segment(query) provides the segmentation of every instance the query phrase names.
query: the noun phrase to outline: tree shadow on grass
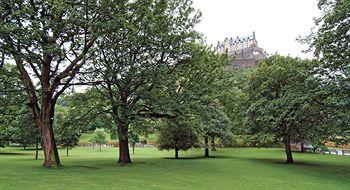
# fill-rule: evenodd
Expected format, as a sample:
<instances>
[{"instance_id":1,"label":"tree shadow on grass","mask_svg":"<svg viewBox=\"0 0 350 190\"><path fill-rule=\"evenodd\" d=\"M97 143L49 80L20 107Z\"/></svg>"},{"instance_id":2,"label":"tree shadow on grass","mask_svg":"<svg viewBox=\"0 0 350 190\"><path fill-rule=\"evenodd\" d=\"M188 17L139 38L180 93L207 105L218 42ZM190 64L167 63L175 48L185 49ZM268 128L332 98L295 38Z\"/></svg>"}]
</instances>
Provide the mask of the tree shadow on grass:
<instances>
[{"instance_id":1,"label":"tree shadow on grass","mask_svg":"<svg viewBox=\"0 0 350 190\"><path fill-rule=\"evenodd\" d=\"M80 169L95 170L101 169L101 168L89 165L71 165L73 166L69 166L69 168Z\"/></svg>"},{"instance_id":2,"label":"tree shadow on grass","mask_svg":"<svg viewBox=\"0 0 350 190\"><path fill-rule=\"evenodd\" d=\"M219 155L221 156L216 155L216 156L205 157L203 156L199 156L183 157L176 158L172 157L163 157L163 159L176 160L198 160L213 159L220 159L235 158L231 156L227 156Z\"/></svg>"},{"instance_id":3,"label":"tree shadow on grass","mask_svg":"<svg viewBox=\"0 0 350 190\"><path fill-rule=\"evenodd\" d=\"M286 163L285 160L277 158L242 158L240 159L245 159L252 162L266 164L264 165L269 165L272 167L280 167L287 168L293 171L300 173L306 173L315 174L320 177L325 178L336 178L340 179L345 180L347 181L350 176L350 165L346 164L332 163L327 163L327 161L316 161L312 160L308 161L303 160L301 161L297 160L296 159L294 163Z\"/></svg>"},{"instance_id":4,"label":"tree shadow on grass","mask_svg":"<svg viewBox=\"0 0 350 190\"><path fill-rule=\"evenodd\" d=\"M282 165L289 166L287 165L296 166L302 166L315 167L319 167L328 168L326 167L334 168L341 167L339 168L344 168L348 167L349 171L350 169L349 165L337 164L331 163L327 163L327 161L314 161L316 160L305 161L305 159L297 160L299 159L294 159L294 162L292 163L286 163L285 159L279 158L241 158L237 157L237 159L243 159L252 161L257 162L268 164Z\"/></svg>"},{"instance_id":5,"label":"tree shadow on grass","mask_svg":"<svg viewBox=\"0 0 350 190\"><path fill-rule=\"evenodd\" d=\"M12 152L0 152L0 156L4 155L4 156L8 155L6 156L13 156L26 155L30 155L30 153L26 153Z\"/></svg>"}]
</instances>

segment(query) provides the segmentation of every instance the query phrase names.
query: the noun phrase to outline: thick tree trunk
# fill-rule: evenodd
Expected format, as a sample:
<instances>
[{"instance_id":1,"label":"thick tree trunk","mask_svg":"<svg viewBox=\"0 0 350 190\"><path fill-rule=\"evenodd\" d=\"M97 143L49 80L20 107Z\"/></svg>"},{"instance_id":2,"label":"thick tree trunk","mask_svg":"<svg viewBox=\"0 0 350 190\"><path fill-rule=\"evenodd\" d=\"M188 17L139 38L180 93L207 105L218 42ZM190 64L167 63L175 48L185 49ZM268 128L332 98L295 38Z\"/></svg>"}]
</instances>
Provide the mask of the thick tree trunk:
<instances>
[{"instance_id":1,"label":"thick tree trunk","mask_svg":"<svg viewBox=\"0 0 350 190\"><path fill-rule=\"evenodd\" d=\"M179 153L178 155L179 150L176 146L175 148L175 159L178 159L179 157Z\"/></svg>"},{"instance_id":2,"label":"thick tree trunk","mask_svg":"<svg viewBox=\"0 0 350 190\"><path fill-rule=\"evenodd\" d=\"M118 125L118 129L119 147L119 156L118 163L126 164L131 163L130 153L129 151L128 134L128 124L125 124L121 123Z\"/></svg>"},{"instance_id":3,"label":"thick tree trunk","mask_svg":"<svg viewBox=\"0 0 350 190\"><path fill-rule=\"evenodd\" d=\"M56 141L54 137L53 128L53 112L52 114L48 114L44 113L41 119L39 120L38 125L40 127L41 131L41 140L44 152L45 158L43 165L44 167L49 168L55 165L56 167L60 167L62 166L60 162L59 156L56 144Z\"/></svg>"},{"instance_id":4,"label":"thick tree trunk","mask_svg":"<svg viewBox=\"0 0 350 190\"><path fill-rule=\"evenodd\" d=\"M38 157L38 146L39 142L37 140L36 145L36 149L35 158L37 161Z\"/></svg>"},{"instance_id":5,"label":"thick tree trunk","mask_svg":"<svg viewBox=\"0 0 350 190\"><path fill-rule=\"evenodd\" d=\"M216 151L215 138L213 135L211 138L211 149L212 151Z\"/></svg>"},{"instance_id":6,"label":"thick tree trunk","mask_svg":"<svg viewBox=\"0 0 350 190\"><path fill-rule=\"evenodd\" d=\"M209 140L207 135L205 138L205 157L209 157L209 142L208 144Z\"/></svg>"},{"instance_id":7,"label":"thick tree trunk","mask_svg":"<svg viewBox=\"0 0 350 190\"><path fill-rule=\"evenodd\" d=\"M30 109L37 126L40 130L41 134L41 140L42 148L44 151L45 158L43 166L49 168L55 165L59 168L61 166L54 136L53 131L53 126L54 108L56 99L53 99L53 95L55 91L58 84L53 86L50 85L50 81L51 65L52 57L45 55L41 63L42 63L40 80L42 92L40 95L41 102L39 104L39 99L36 93L35 86L34 86L29 74L24 66L23 60L20 53L13 53L14 58L18 69L20 73L20 77L25 87L27 93L28 105Z\"/></svg>"},{"instance_id":8,"label":"thick tree trunk","mask_svg":"<svg viewBox=\"0 0 350 190\"><path fill-rule=\"evenodd\" d=\"M285 148L285 150L287 158L286 163L293 163L294 161L292 155L291 147L290 144L290 140L289 136L286 135L283 140L284 140Z\"/></svg>"}]
</instances>

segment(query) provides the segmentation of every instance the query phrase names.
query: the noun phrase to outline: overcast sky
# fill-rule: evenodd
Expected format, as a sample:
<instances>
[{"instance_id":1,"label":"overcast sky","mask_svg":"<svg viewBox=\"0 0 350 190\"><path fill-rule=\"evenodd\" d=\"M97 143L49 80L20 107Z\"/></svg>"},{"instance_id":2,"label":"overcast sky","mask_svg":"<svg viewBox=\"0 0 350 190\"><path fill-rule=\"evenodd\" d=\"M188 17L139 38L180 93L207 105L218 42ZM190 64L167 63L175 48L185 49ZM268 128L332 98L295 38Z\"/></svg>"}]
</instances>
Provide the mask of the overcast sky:
<instances>
[{"instance_id":1,"label":"overcast sky","mask_svg":"<svg viewBox=\"0 0 350 190\"><path fill-rule=\"evenodd\" d=\"M260 47L264 48L270 54L277 52L283 55L288 55L302 57L311 57L311 55L306 55L300 51L307 48L295 40L300 35L304 36L310 33L311 28L314 26L313 18L319 16L320 12L317 8L317 0L194 0L194 6L202 12L202 22L198 25L197 29L204 34L209 44L215 44L219 41L223 41L225 37L232 37L250 35L254 30Z\"/></svg>"}]
</instances>

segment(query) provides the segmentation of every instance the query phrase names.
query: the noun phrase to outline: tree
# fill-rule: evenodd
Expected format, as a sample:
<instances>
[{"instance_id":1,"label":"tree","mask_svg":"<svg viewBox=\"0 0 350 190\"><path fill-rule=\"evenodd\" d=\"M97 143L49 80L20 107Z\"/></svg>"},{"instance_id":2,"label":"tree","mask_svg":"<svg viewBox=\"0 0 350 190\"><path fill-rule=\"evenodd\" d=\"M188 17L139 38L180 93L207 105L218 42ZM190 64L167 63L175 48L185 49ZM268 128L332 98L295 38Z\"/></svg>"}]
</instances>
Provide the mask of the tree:
<instances>
[{"instance_id":1,"label":"tree","mask_svg":"<svg viewBox=\"0 0 350 190\"><path fill-rule=\"evenodd\" d=\"M136 143L140 141L139 135L134 132L135 131L130 130L129 133L128 137L130 140L132 147L132 154L136 153L135 152L135 147Z\"/></svg>"},{"instance_id":2,"label":"tree","mask_svg":"<svg viewBox=\"0 0 350 190\"><path fill-rule=\"evenodd\" d=\"M107 143L107 134L104 129L96 129L94 132L94 133L91 140L90 141L95 144L99 144L99 149L101 152L101 149L102 145Z\"/></svg>"},{"instance_id":3,"label":"tree","mask_svg":"<svg viewBox=\"0 0 350 190\"><path fill-rule=\"evenodd\" d=\"M36 127L33 121L32 117L29 113L29 109L26 107L22 107L20 111L20 112L24 113L22 114L17 115L11 123L11 131L10 129L11 137L11 142L20 144L21 145L25 148L29 145L38 144L40 141L40 133L39 128ZM37 147L36 150L37 152Z\"/></svg>"},{"instance_id":4,"label":"tree","mask_svg":"<svg viewBox=\"0 0 350 190\"><path fill-rule=\"evenodd\" d=\"M132 124L130 124L129 128L129 132L128 137L130 140L132 147L132 151L134 155L134 152L136 143L141 141L140 136L145 136L147 137L150 132L152 132L154 124L155 126L155 121L149 118L139 118L135 120L134 120Z\"/></svg>"},{"instance_id":5,"label":"tree","mask_svg":"<svg viewBox=\"0 0 350 190\"><path fill-rule=\"evenodd\" d=\"M23 106L18 106L25 102L22 92L22 87L20 82L18 78L18 73L15 69L13 65L8 64L4 64L2 70L0 70L0 147L3 147L8 144L11 140L12 132L11 134L12 125L14 125L17 115L21 115L23 110L22 109Z\"/></svg>"},{"instance_id":6,"label":"tree","mask_svg":"<svg viewBox=\"0 0 350 190\"><path fill-rule=\"evenodd\" d=\"M110 112L117 129L119 142L119 163L131 163L129 148L129 141L128 137L129 125L136 119L140 117L166 117L167 115L160 112L156 113L153 106L153 102L149 101L150 95L156 89L162 88L162 82L167 80L168 74L178 66L184 58L188 57L187 42L192 42L198 38L197 34L194 30L194 26L198 21L199 14L194 13L192 6L192 2L187 0L172 1L154 0L148 0L144 1L136 1L128 2L123 13L118 15L116 19L112 19L106 22L110 31L115 31L98 39L98 50L96 54L96 62L94 65L95 75L93 77L100 81L96 87L105 98L108 99ZM121 23L122 28L115 28L114 22Z\"/></svg>"},{"instance_id":7,"label":"tree","mask_svg":"<svg viewBox=\"0 0 350 190\"><path fill-rule=\"evenodd\" d=\"M201 44L195 44L191 44L190 53L191 56L185 60L186 64L178 66L177 70L173 72L172 80L168 81L166 92L159 100L163 100L160 103L174 115L182 117L186 115L194 115L200 120L201 130L196 129L204 139L205 152L205 156L209 158L209 138L213 142L215 137L223 138L230 133L230 124L229 119L220 104L218 98L222 92L229 89L222 85L228 76L225 70L228 60L226 55L219 55L212 51L207 47ZM168 120L172 122L177 120Z\"/></svg>"},{"instance_id":8,"label":"tree","mask_svg":"<svg viewBox=\"0 0 350 190\"><path fill-rule=\"evenodd\" d=\"M34 124L33 119L28 106L26 104L26 99L24 89L24 87L19 78L19 73L16 69L15 65L10 64L6 63L0 71L0 133L1 139L0 145L4 145L10 142L19 143L25 148L29 145L36 144L36 153L35 158L38 159L38 145L40 142L40 132L38 127Z\"/></svg>"},{"instance_id":9,"label":"tree","mask_svg":"<svg viewBox=\"0 0 350 190\"><path fill-rule=\"evenodd\" d=\"M167 120L163 121L159 129L158 138L157 143L160 150L175 150L175 159L180 158L178 153L181 149L185 151L191 148L199 148L200 146L199 135L199 131L195 131L198 129L198 120L196 120L194 116L189 116L183 117L174 118Z\"/></svg>"},{"instance_id":10,"label":"tree","mask_svg":"<svg viewBox=\"0 0 350 190\"><path fill-rule=\"evenodd\" d=\"M312 41L311 42L311 47L315 48L315 54L322 62L324 68L328 70L327 72L340 72L344 78L349 78L349 71L348 66L350 62L350 52L348 43L350 39L350 35L348 31L350 31L350 2L346 0L319 0L318 7L323 13L321 17L315 20L317 30L309 36L308 40Z\"/></svg>"},{"instance_id":11,"label":"tree","mask_svg":"<svg viewBox=\"0 0 350 190\"><path fill-rule=\"evenodd\" d=\"M73 1L33 1L25 0L23 1L1 1L0 6L0 24L2 28L0 31L0 52L5 53L6 58L14 60L19 71L21 80L25 88L29 105L35 122L41 131L41 141L43 146L45 158L43 165L44 167L61 166L54 136L53 127L54 110L57 100L64 91L72 85L75 77L82 69L88 59L87 55L100 33L106 20L110 20L108 14L118 12L119 5L125 3L123 2L86 0L77 2Z\"/></svg>"},{"instance_id":12,"label":"tree","mask_svg":"<svg viewBox=\"0 0 350 190\"><path fill-rule=\"evenodd\" d=\"M247 90L249 96L252 103L248 110L248 117L250 129L254 134L264 133L273 135L281 140L284 144L287 157L286 163L292 163L293 159L290 145L291 141L297 141L300 134L307 138L314 134L319 134L319 138L325 133L320 126L325 118L330 117L314 101L316 96L319 93L320 81L314 76L313 71L315 67L315 62L294 58L275 55L265 60L251 75Z\"/></svg>"},{"instance_id":13,"label":"tree","mask_svg":"<svg viewBox=\"0 0 350 190\"><path fill-rule=\"evenodd\" d=\"M202 106L202 110L198 110L198 114L202 121L204 126L203 125L203 130L205 153L205 157L209 157L209 139L211 139L212 143L212 148L215 148L214 141L216 136L222 139L228 138L227 137L232 135L231 126L230 120L229 119L225 112L224 112L222 107L217 103L219 102L214 102L210 105Z\"/></svg>"},{"instance_id":14,"label":"tree","mask_svg":"<svg viewBox=\"0 0 350 190\"><path fill-rule=\"evenodd\" d=\"M350 36L350 2L346 0L319 0L318 7L322 12L322 16L315 20L315 29L310 36L306 37L306 42L310 43L310 48L315 50L314 54L322 64L318 68L318 73L322 78L325 91L324 96L321 98L331 100L324 102L324 106L330 108L334 109L333 112L332 125L337 125L336 133L332 136L340 136L350 130L349 107L350 109L350 87L349 83L350 73L349 67L350 61L350 50L349 46Z\"/></svg>"},{"instance_id":15,"label":"tree","mask_svg":"<svg viewBox=\"0 0 350 190\"><path fill-rule=\"evenodd\" d=\"M55 121L54 130L57 135L57 143L63 147L64 148L66 148L66 154L68 157L69 153L69 148L72 148L77 145L79 141L79 137L81 136L81 128L77 125L73 122L75 121L70 120L68 115L72 112L68 111L69 108L63 108L59 106L57 106L56 111L56 116Z\"/></svg>"}]
</instances>

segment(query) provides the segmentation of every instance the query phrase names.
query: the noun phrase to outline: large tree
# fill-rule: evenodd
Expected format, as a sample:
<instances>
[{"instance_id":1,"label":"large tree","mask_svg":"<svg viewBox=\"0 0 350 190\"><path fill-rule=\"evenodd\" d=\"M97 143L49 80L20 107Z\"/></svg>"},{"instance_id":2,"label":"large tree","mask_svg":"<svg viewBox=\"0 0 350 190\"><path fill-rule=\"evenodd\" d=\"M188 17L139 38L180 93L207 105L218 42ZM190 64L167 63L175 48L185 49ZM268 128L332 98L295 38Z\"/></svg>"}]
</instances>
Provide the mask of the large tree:
<instances>
[{"instance_id":1,"label":"large tree","mask_svg":"<svg viewBox=\"0 0 350 190\"><path fill-rule=\"evenodd\" d=\"M41 131L41 141L43 146L45 158L43 165L44 167L61 166L53 131L54 108L57 101L61 94L72 85L73 80L86 62L86 56L96 40L105 20L109 19L109 14L116 12L120 3L125 3L122 1L101 1L91 0L69 1L31 1L27 0L15 1L1 1L0 6L0 52L5 53L7 58L14 60L20 73L20 77L25 88L29 105L35 122Z\"/></svg>"},{"instance_id":2,"label":"large tree","mask_svg":"<svg viewBox=\"0 0 350 190\"><path fill-rule=\"evenodd\" d=\"M349 78L350 50L349 46L350 36L350 2L347 0L319 0L318 6L321 11L322 9L322 16L315 20L316 28L317 30L310 35L308 39L311 40L311 47L313 47L315 51L315 55L321 60L323 64L322 66L328 70L324 72L338 72L342 74L344 78Z\"/></svg>"},{"instance_id":3,"label":"large tree","mask_svg":"<svg viewBox=\"0 0 350 190\"><path fill-rule=\"evenodd\" d=\"M350 38L350 2L347 0L319 0L318 7L322 12L321 16L315 20L316 27L312 34L308 38L315 55L321 63L318 69L318 74L322 77L326 92L322 99L330 99L334 101L328 101L323 105L333 108L335 110L332 120L333 125L338 125L337 132L338 137L350 129L350 118L348 117L350 105L350 60L350 44L349 46Z\"/></svg>"},{"instance_id":4,"label":"large tree","mask_svg":"<svg viewBox=\"0 0 350 190\"><path fill-rule=\"evenodd\" d=\"M200 44L195 43L190 45L190 57L184 60L184 64L178 66L175 72L171 73L170 80L167 81L166 88L157 94L157 100L154 100L155 104L171 113L177 117L186 117L186 115L194 115L200 121L196 130L203 138L205 143L206 156L209 156L209 151L208 146L209 138L222 137L230 130L229 120L226 114L223 110L218 99L219 95L224 91L228 90L226 85L221 85L228 79L228 75L225 70L225 66L228 64L227 56L217 54L207 47ZM178 122L176 118L168 121L169 122Z\"/></svg>"},{"instance_id":5,"label":"large tree","mask_svg":"<svg viewBox=\"0 0 350 190\"><path fill-rule=\"evenodd\" d=\"M300 140L300 134L307 138L314 134L318 134L320 139L324 133L322 126L320 125L324 119L330 117L318 104L314 102L319 92L320 83L318 79L314 76L313 71L316 65L311 61L294 58L278 56L272 56L259 65L258 69L252 73L248 86L247 94L249 94L251 104L248 110L248 118L251 131L256 134L262 133L273 135L281 140L284 144L287 157L286 163L292 163L293 160L290 143Z\"/></svg>"},{"instance_id":6,"label":"large tree","mask_svg":"<svg viewBox=\"0 0 350 190\"><path fill-rule=\"evenodd\" d=\"M128 2L125 10L117 19L106 21L109 26L110 33L98 39L98 48L95 66L96 74L95 78L100 82L97 88L109 101L110 112L116 125L118 134L119 144L119 163L131 163L129 148L128 132L130 124L139 117L161 117L167 115L160 112L156 113L153 108L153 102L149 101L150 95L154 89L160 88L163 81L167 80L168 74L180 64L182 60L188 57L187 43L196 40L198 35L194 30L194 26L198 21L198 15L191 6L192 2L188 0L169 1L159 0L148 0L144 1L138 0L136 1ZM122 24L121 28L113 27L115 22Z\"/></svg>"}]
</instances>

